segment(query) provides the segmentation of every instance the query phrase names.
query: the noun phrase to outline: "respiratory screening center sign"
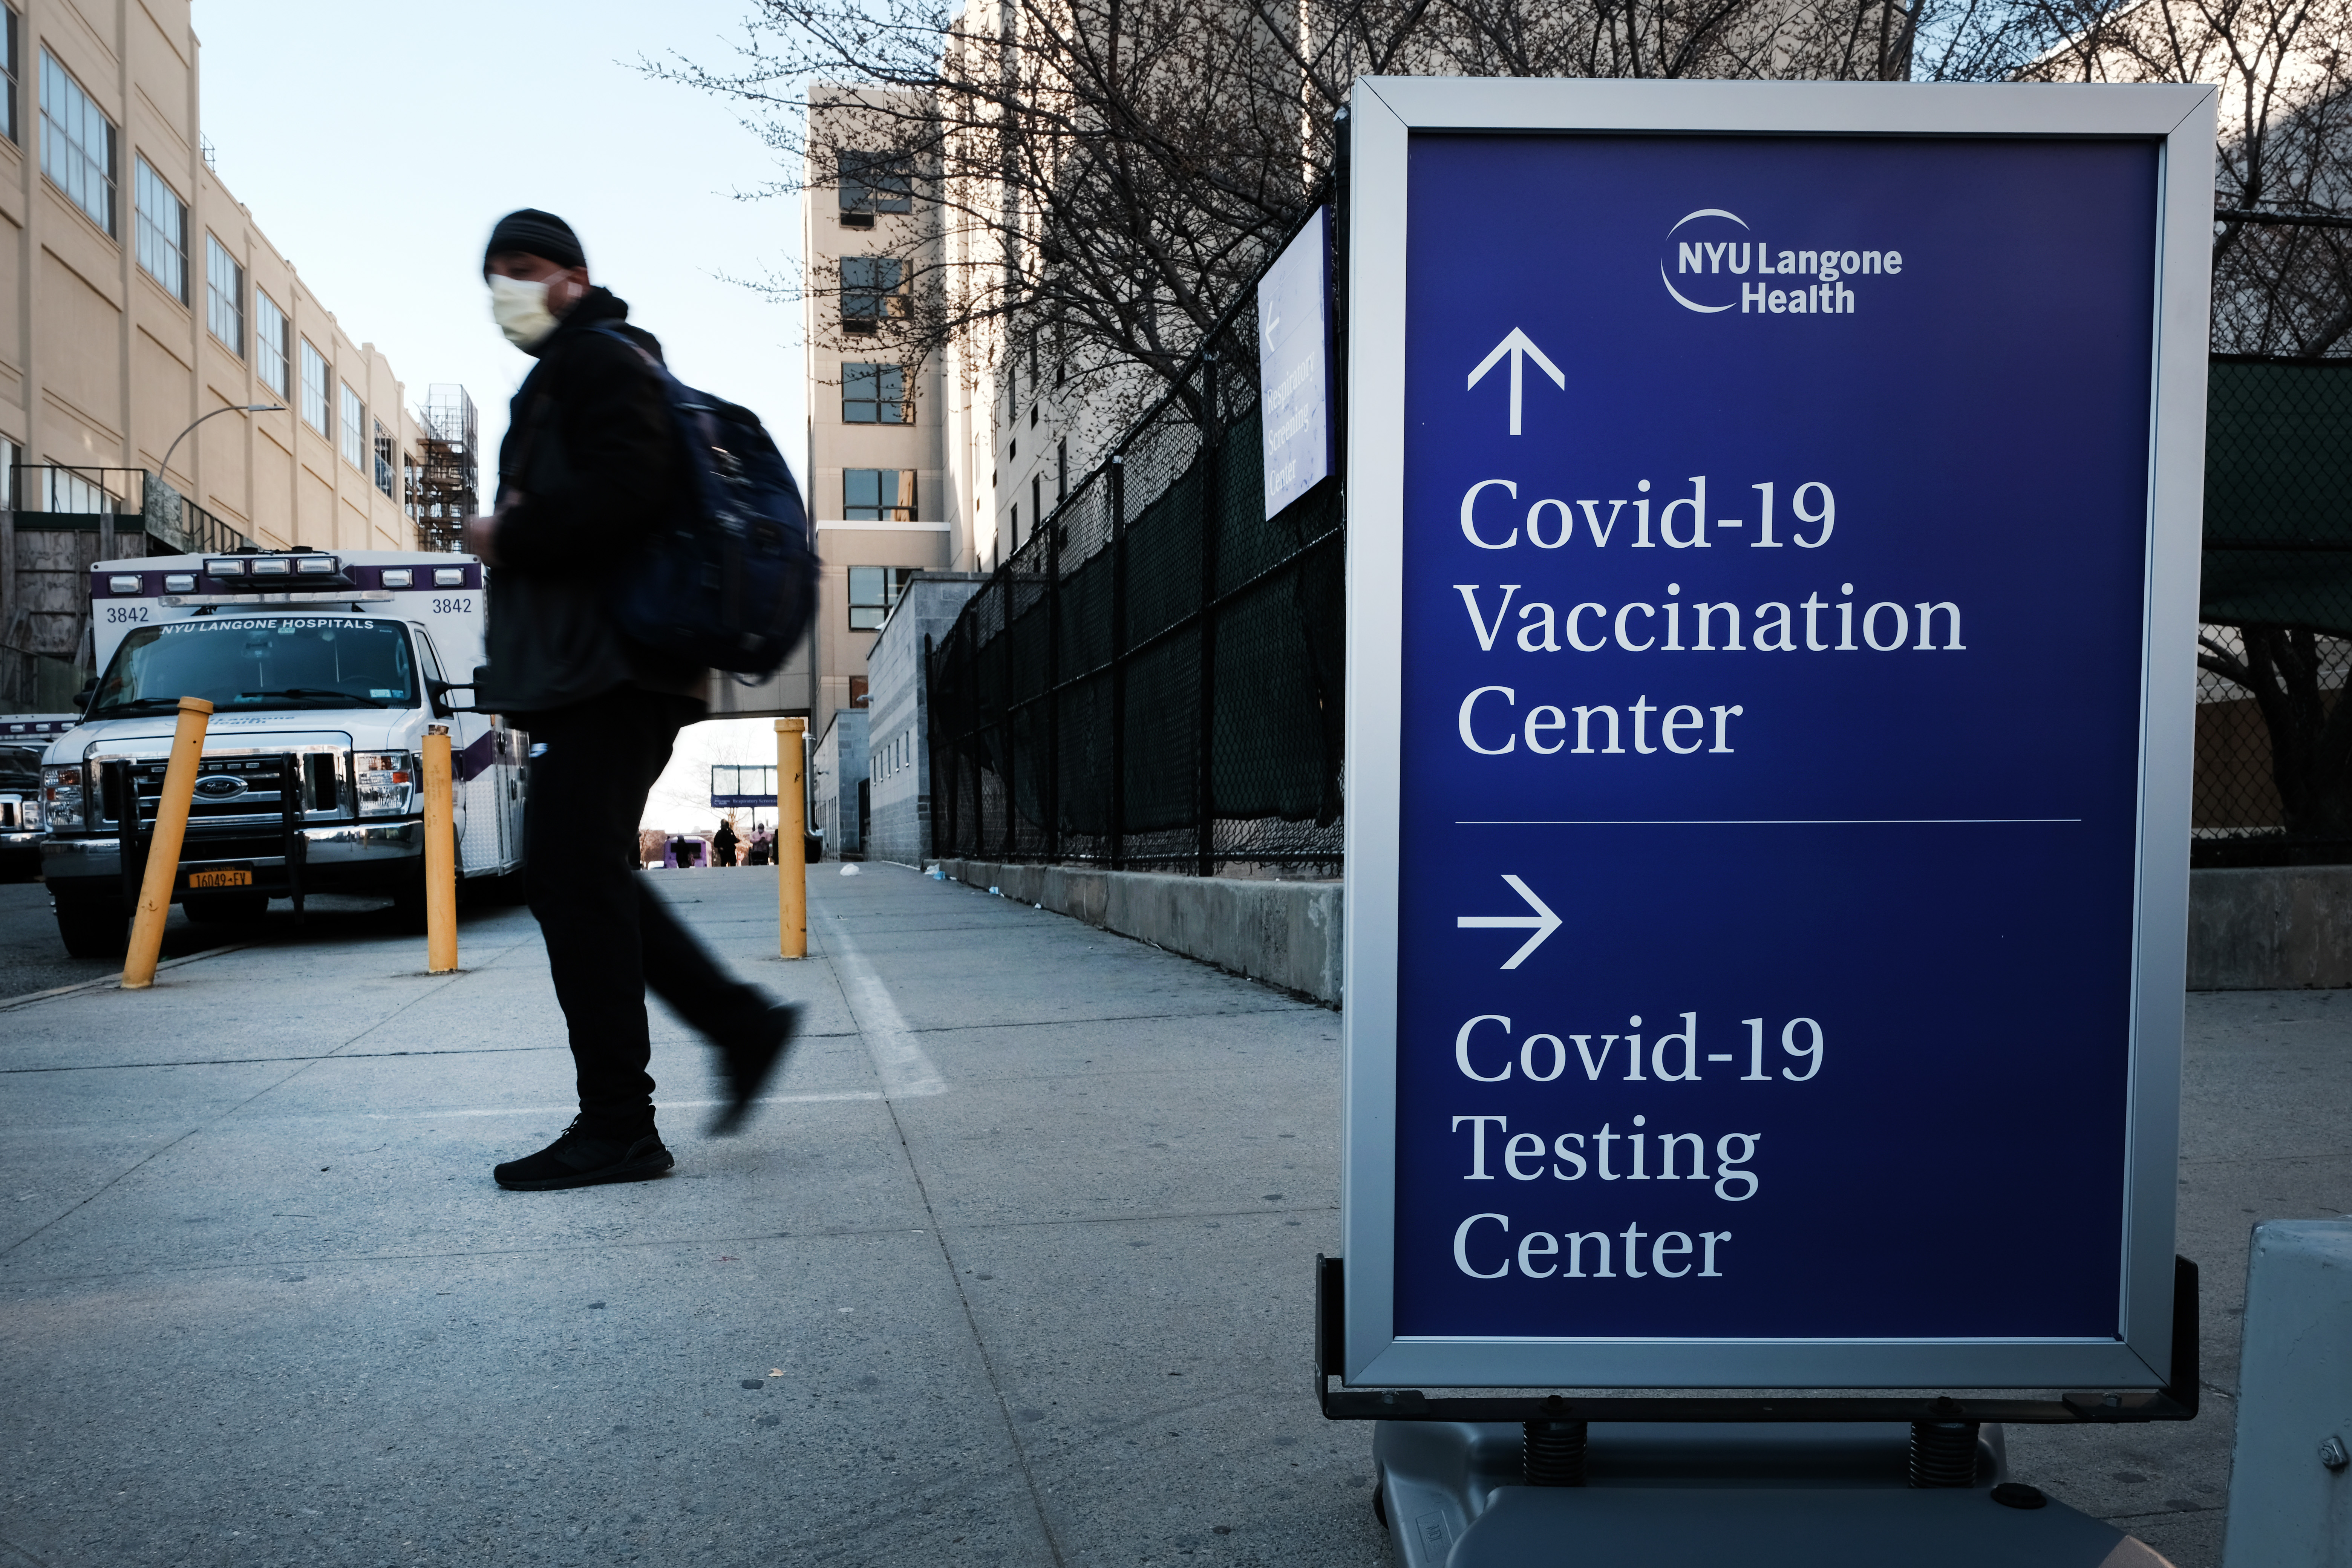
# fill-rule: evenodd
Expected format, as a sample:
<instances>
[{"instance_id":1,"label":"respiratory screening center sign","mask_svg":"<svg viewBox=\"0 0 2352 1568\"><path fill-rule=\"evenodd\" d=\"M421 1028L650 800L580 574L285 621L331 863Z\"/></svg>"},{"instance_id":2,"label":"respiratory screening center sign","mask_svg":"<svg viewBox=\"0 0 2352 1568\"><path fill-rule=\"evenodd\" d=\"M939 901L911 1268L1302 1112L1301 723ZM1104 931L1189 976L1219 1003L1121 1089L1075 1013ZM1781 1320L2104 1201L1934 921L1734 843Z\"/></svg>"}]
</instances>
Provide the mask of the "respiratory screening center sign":
<instances>
[{"instance_id":1,"label":"respiratory screening center sign","mask_svg":"<svg viewBox=\"0 0 2352 1568\"><path fill-rule=\"evenodd\" d=\"M1346 1376L1350 1383L1622 1386L2157 1386L2168 1366L2210 192L2210 89L1373 80L1356 94L1349 240L1350 605Z\"/></svg>"}]
</instances>

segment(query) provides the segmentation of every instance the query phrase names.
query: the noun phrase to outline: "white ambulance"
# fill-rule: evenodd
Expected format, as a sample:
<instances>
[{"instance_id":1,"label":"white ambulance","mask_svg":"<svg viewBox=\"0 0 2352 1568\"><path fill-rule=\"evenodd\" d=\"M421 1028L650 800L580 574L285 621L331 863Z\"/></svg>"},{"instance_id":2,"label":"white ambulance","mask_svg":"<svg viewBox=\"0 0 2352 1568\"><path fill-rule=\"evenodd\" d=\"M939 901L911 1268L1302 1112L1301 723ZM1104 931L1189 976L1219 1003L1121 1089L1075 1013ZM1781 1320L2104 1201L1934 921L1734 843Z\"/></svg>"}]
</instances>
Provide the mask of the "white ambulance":
<instances>
[{"instance_id":1,"label":"white ambulance","mask_svg":"<svg viewBox=\"0 0 2352 1568\"><path fill-rule=\"evenodd\" d=\"M91 572L98 679L79 721L52 741L42 759L43 868L66 948L77 957L110 957L121 952L150 845L180 698L199 697L214 705L173 897L194 921L253 920L274 900L331 892L390 896L407 921L422 920L424 851L420 755L428 722L451 729L460 876L490 879L520 868L527 738L493 716L470 712L474 672L483 659L486 616L482 566L471 556L407 552L330 552L302 548L100 562Z\"/></svg>"},{"instance_id":2,"label":"white ambulance","mask_svg":"<svg viewBox=\"0 0 2352 1568\"><path fill-rule=\"evenodd\" d=\"M37 713L0 716L0 880L27 879L38 872L41 816L39 801L40 759L51 738L78 724L79 715Z\"/></svg>"}]
</instances>

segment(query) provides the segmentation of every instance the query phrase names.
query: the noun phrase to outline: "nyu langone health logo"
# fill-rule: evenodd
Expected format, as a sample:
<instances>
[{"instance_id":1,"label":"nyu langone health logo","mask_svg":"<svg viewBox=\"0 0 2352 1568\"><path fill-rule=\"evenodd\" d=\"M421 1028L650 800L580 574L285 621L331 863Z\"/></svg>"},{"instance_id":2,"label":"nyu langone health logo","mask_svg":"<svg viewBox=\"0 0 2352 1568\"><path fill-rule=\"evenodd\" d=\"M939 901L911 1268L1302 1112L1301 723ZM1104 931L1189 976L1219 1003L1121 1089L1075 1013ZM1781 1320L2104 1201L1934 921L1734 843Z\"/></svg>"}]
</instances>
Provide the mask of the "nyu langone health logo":
<instances>
[{"instance_id":1,"label":"nyu langone health logo","mask_svg":"<svg viewBox=\"0 0 2352 1568\"><path fill-rule=\"evenodd\" d=\"M1668 255L1660 260L1660 274L1667 291L1678 304L1694 312L1712 315L1738 309L1742 313L1803 314L1856 313L1861 297L1847 279L1900 275L1906 258L1893 249L1783 248L1729 211L1707 207L1686 215L1667 232Z\"/></svg>"}]
</instances>

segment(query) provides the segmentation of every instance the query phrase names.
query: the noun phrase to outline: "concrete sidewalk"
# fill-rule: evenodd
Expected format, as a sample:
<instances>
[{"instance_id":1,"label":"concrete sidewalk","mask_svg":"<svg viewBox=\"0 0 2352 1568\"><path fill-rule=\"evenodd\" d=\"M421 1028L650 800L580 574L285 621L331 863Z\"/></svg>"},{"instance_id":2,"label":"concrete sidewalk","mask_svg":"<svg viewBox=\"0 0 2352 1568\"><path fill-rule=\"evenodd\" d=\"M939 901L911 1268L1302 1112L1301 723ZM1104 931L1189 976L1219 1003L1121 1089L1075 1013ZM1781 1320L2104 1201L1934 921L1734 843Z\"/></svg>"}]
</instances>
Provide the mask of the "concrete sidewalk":
<instances>
[{"instance_id":1,"label":"concrete sidewalk","mask_svg":"<svg viewBox=\"0 0 2352 1568\"><path fill-rule=\"evenodd\" d=\"M488 1164L544 1142L569 1117L569 1063L535 927L520 910L469 924L461 975L427 979L415 940L239 951L172 970L152 994L88 991L0 1011L0 1395L7 1404L0 1559L50 1564L1073 1563L1104 1562L1377 1563L1383 1550L1369 1509L1368 1433L1322 1423L1309 1395L1311 1257L1336 1235L1337 1016L1144 946L892 867L844 877L815 868L812 962L775 960L772 872L652 873L730 961L810 1010L810 1029L746 1137L711 1143L696 1131L716 1091L700 1049L672 1019L657 1017L655 1068L679 1170L657 1183L533 1195L495 1190Z\"/></svg>"},{"instance_id":2,"label":"concrete sidewalk","mask_svg":"<svg viewBox=\"0 0 2352 1568\"><path fill-rule=\"evenodd\" d=\"M877 863L848 878L814 867L811 961L773 959L773 877L759 869L648 874L746 974L810 1006L810 1028L746 1137L712 1143L697 1131L717 1092L698 1045L658 1014L655 1066L678 1171L660 1183L537 1195L496 1191L488 1166L544 1142L570 1115L569 1061L534 925L520 910L469 920L460 975L425 977L421 942L386 937L247 948L170 969L152 994L89 990L0 1008L0 1563L102 1568L138 1564L1381 1563L1391 1557L1369 1509L1369 1430L1321 1422L1310 1394L1310 1258L1337 1245L1338 1016L1069 920ZM2218 1562L2248 1225L2352 1208L2352 1001L2309 994L2192 996L2181 1248L2205 1266L2208 1414L2187 1426L2010 1432L2015 1472L2138 1533L2189 1568Z\"/></svg>"}]
</instances>

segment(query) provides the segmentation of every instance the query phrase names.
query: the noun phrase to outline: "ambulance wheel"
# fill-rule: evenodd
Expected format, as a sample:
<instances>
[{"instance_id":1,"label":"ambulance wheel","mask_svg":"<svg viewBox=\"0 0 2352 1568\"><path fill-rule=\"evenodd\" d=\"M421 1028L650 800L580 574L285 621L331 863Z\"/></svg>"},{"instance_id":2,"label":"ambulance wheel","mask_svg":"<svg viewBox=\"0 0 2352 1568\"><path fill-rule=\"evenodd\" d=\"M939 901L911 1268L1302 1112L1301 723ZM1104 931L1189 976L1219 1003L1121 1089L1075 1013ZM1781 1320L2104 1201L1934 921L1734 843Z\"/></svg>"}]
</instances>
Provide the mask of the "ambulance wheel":
<instances>
[{"instance_id":1,"label":"ambulance wheel","mask_svg":"<svg viewBox=\"0 0 2352 1568\"><path fill-rule=\"evenodd\" d=\"M404 885L394 894L390 918L394 930L401 935L425 935L428 917L425 888L421 875L413 883Z\"/></svg>"},{"instance_id":2,"label":"ambulance wheel","mask_svg":"<svg viewBox=\"0 0 2352 1568\"><path fill-rule=\"evenodd\" d=\"M267 893L252 893L183 898L183 909L190 922L209 925L246 924L259 921L266 916L269 901Z\"/></svg>"},{"instance_id":3,"label":"ambulance wheel","mask_svg":"<svg viewBox=\"0 0 2352 1568\"><path fill-rule=\"evenodd\" d=\"M120 959L127 947L127 919L120 903L111 900L58 901L56 911L63 944L69 955L78 959Z\"/></svg>"}]
</instances>

